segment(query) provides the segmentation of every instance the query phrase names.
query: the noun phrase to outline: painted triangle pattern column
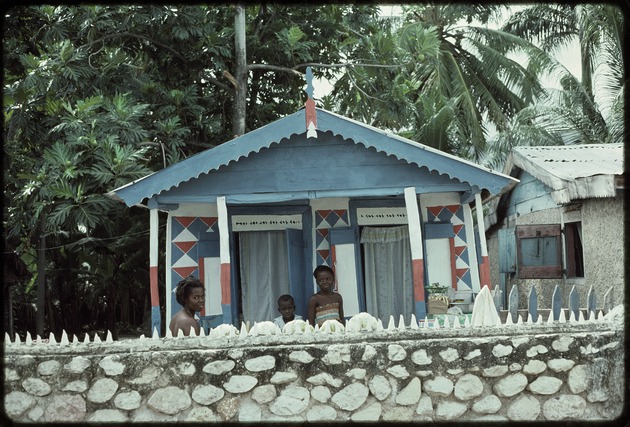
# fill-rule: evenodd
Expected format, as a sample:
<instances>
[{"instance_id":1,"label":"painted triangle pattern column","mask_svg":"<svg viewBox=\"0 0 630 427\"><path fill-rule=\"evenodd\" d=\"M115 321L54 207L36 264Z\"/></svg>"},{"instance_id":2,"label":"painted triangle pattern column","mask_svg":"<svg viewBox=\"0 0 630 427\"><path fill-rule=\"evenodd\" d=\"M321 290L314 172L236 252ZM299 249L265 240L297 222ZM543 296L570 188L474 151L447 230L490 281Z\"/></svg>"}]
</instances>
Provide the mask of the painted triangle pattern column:
<instances>
[{"instance_id":1,"label":"painted triangle pattern column","mask_svg":"<svg viewBox=\"0 0 630 427\"><path fill-rule=\"evenodd\" d=\"M464 224L464 213L461 205L447 205L445 206L435 206L427 207L428 222L432 223L443 222L450 222L453 226L454 234L451 257L451 265L455 266L452 272L453 278L452 282L458 290L472 289L472 279L470 273L470 264L467 241Z\"/></svg>"},{"instance_id":2,"label":"painted triangle pattern column","mask_svg":"<svg viewBox=\"0 0 630 427\"><path fill-rule=\"evenodd\" d=\"M316 255L316 265L326 265L332 268L333 264L329 234L329 229L339 227L349 227L348 212L346 209L339 209L335 210L332 209L328 210L319 210L315 211L316 245L315 243Z\"/></svg>"}]
</instances>

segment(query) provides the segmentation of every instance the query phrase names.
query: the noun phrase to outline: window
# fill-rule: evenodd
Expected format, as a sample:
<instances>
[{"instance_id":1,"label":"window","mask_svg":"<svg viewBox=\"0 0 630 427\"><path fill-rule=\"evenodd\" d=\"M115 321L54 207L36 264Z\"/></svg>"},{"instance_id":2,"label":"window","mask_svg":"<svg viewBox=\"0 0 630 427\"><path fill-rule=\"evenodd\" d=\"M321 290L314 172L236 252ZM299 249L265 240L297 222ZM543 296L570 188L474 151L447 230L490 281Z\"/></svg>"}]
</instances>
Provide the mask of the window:
<instances>
[{"instance_id":1,"label":"window","mask_svg":"<svg viewBox=\"0 0 630 427\"><path fill-rule=\"evenodd\" d=\"M517 226L516 228L518 255L518 274L519 278L562 278L561 230L559 225L530 225L528 226Z\"/></svg>"}]
</instances>

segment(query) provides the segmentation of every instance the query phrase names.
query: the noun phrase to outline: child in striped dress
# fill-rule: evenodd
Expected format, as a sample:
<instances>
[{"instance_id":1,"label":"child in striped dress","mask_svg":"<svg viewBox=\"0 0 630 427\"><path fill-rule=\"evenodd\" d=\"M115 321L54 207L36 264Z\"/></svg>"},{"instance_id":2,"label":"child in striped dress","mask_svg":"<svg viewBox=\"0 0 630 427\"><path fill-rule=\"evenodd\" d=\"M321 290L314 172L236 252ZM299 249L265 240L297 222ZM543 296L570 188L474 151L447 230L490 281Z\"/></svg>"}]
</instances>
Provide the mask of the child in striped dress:
<instances>
[{"instance_id":1,"label":"child in striped dress","mask_svg":"<svg viewBox=\"0 0 630 427\"><path fill-rule=\"evenodd\" d=\"M316 323L320 328L325 320L333 319L345 324L343 309L343 303L342 296L338 293L334 291L335 282L333 270L329 267L324 265L319 265L314 271L313 275L319 288L318 292L311 296L308 305L308 322L315 327Z\"/></svg>"}]
</instances>

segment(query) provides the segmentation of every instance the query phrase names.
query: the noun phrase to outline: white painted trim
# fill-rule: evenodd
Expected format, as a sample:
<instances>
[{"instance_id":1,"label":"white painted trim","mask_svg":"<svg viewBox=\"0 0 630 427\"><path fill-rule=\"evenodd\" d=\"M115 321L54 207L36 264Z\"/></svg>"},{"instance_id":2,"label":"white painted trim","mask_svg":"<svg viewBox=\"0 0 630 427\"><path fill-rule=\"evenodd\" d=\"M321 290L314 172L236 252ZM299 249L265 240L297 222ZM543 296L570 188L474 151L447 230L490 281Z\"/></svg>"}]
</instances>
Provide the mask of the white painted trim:
<instances>
[{"instance_id":1,"label":"white painted trim","mask_svg":"<svg viewBox=\"0 0 630 427\"><path fill-rule=\"evenodd\" d=\"M423 259L422 236L420 218L418 204L418 199L416 193L415 187L408 187L404 189L405 201L407 213L410 242L411 254L413 260Z\"/></svg>"}]
</instances>

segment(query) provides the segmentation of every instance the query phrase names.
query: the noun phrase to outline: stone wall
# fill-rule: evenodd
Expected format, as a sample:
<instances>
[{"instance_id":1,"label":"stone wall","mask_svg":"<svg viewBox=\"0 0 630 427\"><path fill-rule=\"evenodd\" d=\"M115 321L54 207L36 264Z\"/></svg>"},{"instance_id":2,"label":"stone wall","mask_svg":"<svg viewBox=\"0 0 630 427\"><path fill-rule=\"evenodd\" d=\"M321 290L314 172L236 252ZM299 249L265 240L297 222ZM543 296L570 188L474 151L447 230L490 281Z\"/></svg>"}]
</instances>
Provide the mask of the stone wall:
<instances>
[{"instance_id":1,"label":"stone wall","mask_svg":"<svg viewBox=\"0 0 630 427\"><path fill-rule=\"evenodd\" d=\"M621 305L596 321L448 328L399 328L366 332L313 333L296 335L148 338L110 342L71 343L5 343L5 410L10 419L21 422L132 422L177 421L181 422L318 421L392 421L611 420L620 416L624 405L624 340L623 309Z\"/></svg>"}]
</instances>

